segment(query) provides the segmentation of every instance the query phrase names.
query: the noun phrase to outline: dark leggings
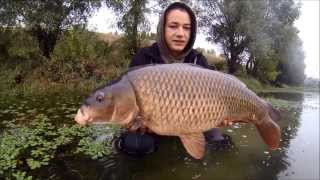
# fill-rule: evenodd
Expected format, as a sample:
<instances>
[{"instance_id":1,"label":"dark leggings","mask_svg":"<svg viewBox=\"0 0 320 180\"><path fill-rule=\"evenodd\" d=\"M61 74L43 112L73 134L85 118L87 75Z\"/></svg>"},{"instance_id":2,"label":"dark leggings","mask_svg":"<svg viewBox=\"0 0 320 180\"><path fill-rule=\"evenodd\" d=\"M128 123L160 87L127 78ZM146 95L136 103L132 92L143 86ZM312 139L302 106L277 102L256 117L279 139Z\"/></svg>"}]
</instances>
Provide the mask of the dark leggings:
<instances>
[{"instance_id":1,"label":"dark leggings","mask_svg":"<svg viewBox=\"0 0 320 180\"><path fill-rule=\"evenodd\" d=\"M119 138L115 140L115 146L117 150L125 153L130 155L134 155L141 156L149 154L156 151L159 147L159 138L161 137L155 134L147 133L144 134L126 131L121 134ZM207 144L213 148L214 149L223 149L228 148L233 144L231 140L231 137L225 134L222 134L219 129L212 129L204 133L206 140Z\"/></svg>"}]
</instances>

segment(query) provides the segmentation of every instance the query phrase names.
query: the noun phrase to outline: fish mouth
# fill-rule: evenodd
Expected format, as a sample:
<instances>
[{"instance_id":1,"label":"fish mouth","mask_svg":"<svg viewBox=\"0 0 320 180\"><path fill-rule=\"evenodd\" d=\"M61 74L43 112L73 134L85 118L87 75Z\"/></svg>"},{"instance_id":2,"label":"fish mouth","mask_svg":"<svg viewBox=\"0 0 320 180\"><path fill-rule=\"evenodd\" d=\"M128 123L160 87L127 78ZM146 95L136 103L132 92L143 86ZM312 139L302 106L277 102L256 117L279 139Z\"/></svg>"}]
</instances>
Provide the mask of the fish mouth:
<instances>
[{"instance_id":1,"label":"fish mouth","mask_svg":"<svg viewBox=\"0 0 320 180\"><path fill-rule=\"evenodd\" d=\"M104 124L109 124L109 122L103 119L96 119L98 118L94 119L90 114L90 112L89 107L85 106L83 106L79 109L78 109L77 113L74 119L77 123L83 126L89 124L99 125Z\"/></svg>"},{"instance_id":2,"label":"fish mouth","mask_svg":"<svg viewBox=\"0 0 320 180\"><path fill-rule=\"evenodd\" d=\"M93 121L92 117L91 119L89 112L88 114L89 108L85 106L83 106L79 109L78 109L77 113L74 119L77 123L81 125L85 125Z\"/></svg>"}]
</instances>

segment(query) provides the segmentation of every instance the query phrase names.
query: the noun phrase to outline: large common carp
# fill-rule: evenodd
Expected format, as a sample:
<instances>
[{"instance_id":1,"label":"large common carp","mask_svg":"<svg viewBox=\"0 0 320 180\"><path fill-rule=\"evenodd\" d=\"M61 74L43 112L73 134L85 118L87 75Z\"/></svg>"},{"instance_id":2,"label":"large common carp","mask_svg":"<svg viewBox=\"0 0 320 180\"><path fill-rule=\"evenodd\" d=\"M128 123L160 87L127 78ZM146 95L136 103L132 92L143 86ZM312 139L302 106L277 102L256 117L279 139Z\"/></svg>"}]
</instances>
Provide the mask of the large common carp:
<instances>
[{"instance_id":1,"label":"large common carp","mask_svg":"<svg viewBox=\"0 0 320 180\"><path fill-rule=\"evenodd\" d=\"M201 159L205 151L205 140L203 132L216 127L220 127L225 122L242 122L253 123L257 128L264 142L272 149L278 148L280 138L280 128L274 121L280 118L277 110L250 90L240 81L236 78L230 75L193 65L176 63L177 64L151 65L130 70L115 81L105 86L96 90L87 98L75 117L76 122L83 125L94 123L116 123L124 126L137 127L146 127L159 135L178 136L181 140L188 153L196 159Z\"/></svg>"}]
</instances>

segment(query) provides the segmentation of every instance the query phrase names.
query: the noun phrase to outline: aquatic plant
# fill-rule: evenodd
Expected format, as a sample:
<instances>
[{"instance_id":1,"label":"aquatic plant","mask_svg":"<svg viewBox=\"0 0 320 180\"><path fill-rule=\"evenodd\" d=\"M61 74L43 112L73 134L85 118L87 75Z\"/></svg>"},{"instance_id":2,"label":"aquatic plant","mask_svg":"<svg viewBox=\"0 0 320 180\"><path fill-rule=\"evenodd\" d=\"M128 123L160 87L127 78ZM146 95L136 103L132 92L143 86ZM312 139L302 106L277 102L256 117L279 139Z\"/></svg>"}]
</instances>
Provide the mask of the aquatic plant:
<instances>
[{"instance_id":1,"label":"aquatic plant","mask_svg":"<svg viewBox=\"0 0 320 180\"><path fill-rule=\"evenodd\" d=\"M287 110L285 111L292 110L302 107L301 106L301 102L293 101L286 100L273 98L272 97L268 97L265 99L269 102L275 107L281 110Z\"/></svg>"},{"instance_id":2,"label":"aquatic plant","mask_svg":"<svg viewBox=\"0 0 320 180\"><path fill-rule=\"evenodd\" d=\"M4 130L0 135L0 177L2 176L9 179L31 179L33 174L36 174L39 169L49 165L53 160L58 158L62 154L65 156L86 155L93 159L96 159L109 154L111 151L111 145L110 140L117 131L117 127L110 127L106 126L98 128L96 127L81 127L78 125L66 125L62 127L57 127L52 124L49 118L42 114L38 114L31 122L30 125L20 125L13 121L5 123L6 128ZM105 139L97 138L103 135L107 135L109 138Z\"/></svg>"}]
</instances>

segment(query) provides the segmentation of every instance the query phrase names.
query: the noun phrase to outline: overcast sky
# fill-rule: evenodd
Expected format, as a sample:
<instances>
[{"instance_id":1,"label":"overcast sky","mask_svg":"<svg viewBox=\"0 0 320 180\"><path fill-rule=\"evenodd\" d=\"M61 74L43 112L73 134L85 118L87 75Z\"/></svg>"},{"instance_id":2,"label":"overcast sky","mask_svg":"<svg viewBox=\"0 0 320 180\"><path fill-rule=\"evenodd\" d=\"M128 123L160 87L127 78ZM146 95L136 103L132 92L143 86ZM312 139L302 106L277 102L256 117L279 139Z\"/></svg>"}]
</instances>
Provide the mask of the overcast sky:
<instances>
[{"instance_id":1,"label":"overcast sky","mask_svg":"<svg viewBox=\"0 0 320 180\"><path fill-rule=\"evenodd\" d=\"M295 22L295 26L299 29L299 36L303 42L303 47L305 54L305 63L306 65L305 74L309 77L319 78L319 23L319 0L302 0L301 14L298 20ZM102 8L99 12L94 15L89 21L89 28L94 30L98 32L115 32L116 30L115 26L116 22L114 16L112 12L106 8ZM215 49L215 51L219 51L218 47L209 43L205 41L205 37L198 33L194 48L200 47L208 49ZM151 20L151 31L156 33L156 26L158 21L158 17L153 17Z\"/></svg>"},{"instance_id":2,"label":"overcast sky","mask_svg":"<svg viewBox=\"0 0 320 180\"><path fill-rule=\"evenodd\" d=\"M306 66L305 73L308 77L314 77L319 78L319 60L320 62L319 55L319 9L320 3L319 5L319 0L302 0L301 14L299 18L295 23L295 25L299 30L299 37L302 39L303 43L303 47L305 54L305 62Z\"/></svg>"}]
</instances>

